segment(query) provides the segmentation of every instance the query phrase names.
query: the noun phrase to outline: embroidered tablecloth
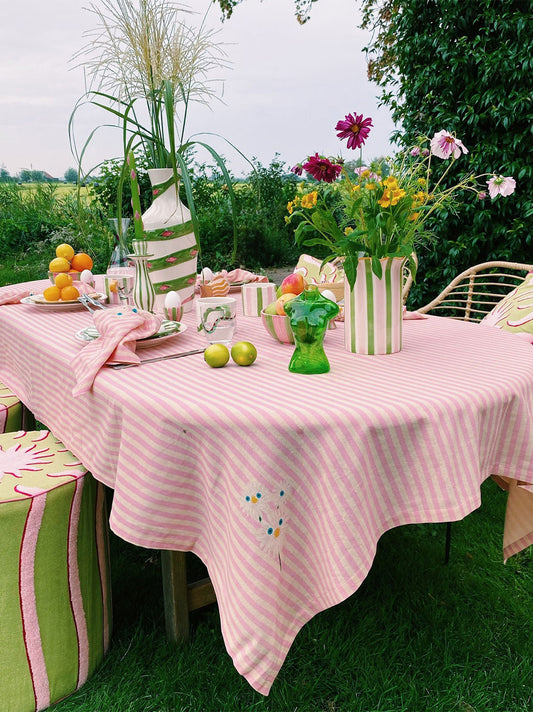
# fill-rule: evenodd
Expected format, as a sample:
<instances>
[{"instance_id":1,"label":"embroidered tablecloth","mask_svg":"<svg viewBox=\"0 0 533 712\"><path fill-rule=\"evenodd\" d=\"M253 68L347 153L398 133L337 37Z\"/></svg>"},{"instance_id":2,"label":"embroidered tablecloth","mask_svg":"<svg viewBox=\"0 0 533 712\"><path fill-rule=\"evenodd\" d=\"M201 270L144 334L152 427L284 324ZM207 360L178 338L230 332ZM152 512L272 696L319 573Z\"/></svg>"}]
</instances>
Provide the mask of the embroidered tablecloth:
<instances>
[{"instance_id":1,"label":"embroidered tablecloth","mask_svg":"<svg viewBox=\"0 0 533 712\"><path fill-rule=\"evenodd\" d=\"M438 317L403 322L403 351L387 356L359 356L344 351L342 324L327 332L324 344L332 372L309 376L288 372L293 346L279 344L266 331L258 318L239 316L235 340L251 340L258 349L257 362L247 369L232 363L222 369L210 369L199 355L117 371L103 367L89 393L74 400L70 395L75 380L70 363L82 346L73 335L92 321L88 311L50 311L23 304L0 307L0 377L98 478L115 489L111 525L116 534L137 545L153 548L194 551L206 564L217 596L225 645L238 671L260 692L267 694L298 631L312 616L353 594L371 567L379 537L386 530L405 523L459 520L480 505L480 483L494 473L530 490L533 483L533 348L510 333ZM186 332L144 351L142 358L196 348L204 342L188 313ZM533 543L533 524L520 535L520 547Z\"/></svg>"}]
</instances>

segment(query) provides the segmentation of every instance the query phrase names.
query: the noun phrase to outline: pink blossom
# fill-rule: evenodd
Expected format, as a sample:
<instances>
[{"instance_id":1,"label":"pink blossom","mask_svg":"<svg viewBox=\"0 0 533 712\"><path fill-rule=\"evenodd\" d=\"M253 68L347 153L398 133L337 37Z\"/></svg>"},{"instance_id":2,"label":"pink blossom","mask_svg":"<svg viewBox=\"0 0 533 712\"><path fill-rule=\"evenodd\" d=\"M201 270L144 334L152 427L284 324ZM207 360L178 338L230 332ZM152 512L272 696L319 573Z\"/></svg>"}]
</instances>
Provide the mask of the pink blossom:
<instances>
[{"instance_id":1,"label":"pink blossom","mask_svg":"<svg viewBox=\"0 0 533 712\"><path fill-rule=\"evenodd\" d=\"M370 132L370 128L373 126L371 118L363 118L363 114L359 115L355 113L346 115L344 120L338 121L334 130L338 131L337 136L340 139L347 139L347 147L354 149L359 148L363 146Z\"/></svg>"},{"instance_id":2,"label":"pink blossom","mask_svg":"<svg viewBox=\"0 0 533 712\"><path fill-rule=\"evenodd\" d=\"M510 195L514 192L516 185L516 181L511 177L505 177L500 175L498 176L494 176L489 180L487 181L490 198L495 199L499 193L500 194L505 197Z\"/></svg>"},{"instance_id":3,"label":"pink blossom","mask_svg":"<svg viewBox=\"0 0 533 712\"><path fill-rule=\"evenodd\" d=\"M434 134L430 144L431 148L431 153L442 159L446 159L453 155L455 159L459 158L461 154L461 150L464 154L468 153L468 150L459 139L455 138L452 134L444 130Z\"/></svg>"},{"instance_id":4,"label":"pink blossom","mask_svg":"<svg viewBox=\"0 0 533 712\"><path fill-rule=\"evenodd\" d=\"M335 181L341 171L341 166L333 163L328 159L316 153L315 156L311 156L306 163L303 164L303 169L305 170L317 180L331 183Z\"/></svg>"}]
</instances>

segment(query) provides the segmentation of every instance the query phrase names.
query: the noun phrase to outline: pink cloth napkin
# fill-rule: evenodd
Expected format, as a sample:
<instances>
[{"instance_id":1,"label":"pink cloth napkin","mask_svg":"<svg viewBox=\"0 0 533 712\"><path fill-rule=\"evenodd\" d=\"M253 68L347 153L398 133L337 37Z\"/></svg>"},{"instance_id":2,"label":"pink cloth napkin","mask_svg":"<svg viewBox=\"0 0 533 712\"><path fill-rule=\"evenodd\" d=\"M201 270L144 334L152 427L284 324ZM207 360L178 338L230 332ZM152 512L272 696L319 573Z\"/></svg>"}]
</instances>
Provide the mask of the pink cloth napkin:
<instances>
[{"instance_id":1,"label":"pink cloth napkin","mask_svg":"<svg viewBox=\"0 0 533 712\"><path fill-rule=\"evenodd\" d=\"M97 311L93 314L94 324L100 335L99 337L84 347L71 363L76 377L76 385L71 393L75 397L89 391L100 368L107 363L115 362L132 363L139 363L141 359L135 354L137 340L151 336L159 330L163 317L127 306L119 306Z\"/></svg>"},{"instance_id":2,"label":"pink cloth napkin","mask_svg":"<svg viewBox=\"0 0 533 712\"><path fill-rule=\"evenodd\" d=\"M225 277L230 284L234 283L247 281L252 282L268 282L269 280L267 276L263 275L258 275L239 268L231 271L224 270L214 273L215 277L221 276ZM201 283L201 276L197 275L196 286L199 287Z\"/></svg>"},{"instance_id":3,"label":"pink cloth napkin","mask_svg":"<svg viewBox=\"0 0 533 712\"><path fill-rule=\"evenodd\" d=\"M0 305L15 304L20 302L20 300L30 295L32 291L26 287L22 288L19 286L13 286L12 288L3 290L0 296Z\"/></svg>"}]
</instances>

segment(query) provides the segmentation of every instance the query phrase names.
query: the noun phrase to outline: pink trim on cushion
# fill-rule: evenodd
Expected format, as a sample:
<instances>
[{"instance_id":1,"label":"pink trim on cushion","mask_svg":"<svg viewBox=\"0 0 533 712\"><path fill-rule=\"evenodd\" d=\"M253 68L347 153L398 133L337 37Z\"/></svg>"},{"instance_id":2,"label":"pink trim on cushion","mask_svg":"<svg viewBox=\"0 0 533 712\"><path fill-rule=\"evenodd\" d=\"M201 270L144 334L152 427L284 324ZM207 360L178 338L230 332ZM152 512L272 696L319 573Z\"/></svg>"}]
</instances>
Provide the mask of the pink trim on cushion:
<instances>
[{"instance_id":1,"label":"pink trim on cushion","mask_svg":"<svg viewBox=\"0 0 533 712\"><path fill-rule=\"evenodd\" d=\"M36 603L34 570L36 546L43 515L46 504L46 494L31 499L22 537L19 564L19 591L24 642L35 699L35 708L39 710L47 708L50 704L50 690L40 632Z\"/></svg>"},{"instance_id":2,"label":"pink trim on cushion","mask_svg":"<svg viewBox=\"0 0 533 712\"><path fill-rule=\"evenodd\" d=\"M70 601L78 642L78 672L77 689L87 680L89 665L89 647L87 625L83 603L78 564L78 531L83 488L85 477L75 479L75 490L71 505L69 519L67 560Z\"/></svg>"},{"instance_id":3,"label":"pink trim on cushion","mask_svg":"<svg viewBox=\"0 0 533 712\"><path fill-rule=\"evenodd\" d=\"M48 438L50 434L50 431L46 430L42 430L44 431L39 431L39 435L37 437L33 438L32 437L32 442L39 442L44 440Z\"/></svg>"},{"instance_id":4,"label":"pink trim on cushion","mask_svg":"<svg viewBox=\"0 0 533 712\"><path fill-rule=\"evenodd\" d=\"M109 593L108 588L107 563L108 552L107 549L107 538L104 533L107 526L105 515L105 492L104 487L101 483L97 483L96 511L95 513L96 541L98 565L99 571L103 609L103 654L107 651L109 645L110 635L110 628L109 624L110 614L108 603L108 597Z\"/></svg>"}]
</instances>

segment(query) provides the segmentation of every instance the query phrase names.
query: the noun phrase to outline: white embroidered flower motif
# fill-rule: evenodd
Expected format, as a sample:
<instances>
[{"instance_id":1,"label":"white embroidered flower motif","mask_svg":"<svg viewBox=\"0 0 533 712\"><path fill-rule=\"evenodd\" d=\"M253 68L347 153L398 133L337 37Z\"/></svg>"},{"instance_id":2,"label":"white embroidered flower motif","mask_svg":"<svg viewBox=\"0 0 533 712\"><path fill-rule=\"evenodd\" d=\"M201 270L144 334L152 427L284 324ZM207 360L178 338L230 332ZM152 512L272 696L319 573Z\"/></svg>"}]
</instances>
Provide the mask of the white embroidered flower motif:
<instances>
[{"instance_id":1,"label":"white embroidered flower motif","mask_svg":"<svg viewBox=\"0 0 533 712\"><path fill-rule=\"evenodd\" d=\"M261 519L259 523L260 527L257 532L261 549L270 556L278 561L281 570L281 556L284 539L284 535L286 522L286 500L287 492L283 488L273 493L269 493L266 504L263 510Z\"/></svg>"},{"instance_id":2,"label":"white embroidered flower motif","mask_svg":"<svg viewBox=\"0 0 533 712\"><path fill-rule=\"evenodd\" d=\"M263 512L268 503L269 497L269 493L262 488L259 484L253 483L248 486L241 500L241 506L245 514L252 517L257 521L261 521Z\"/></svg>"},{"instance_id":3,"label":"white embroidered flower motif","mask_svg":"<svg viewBox=\"0 0 533 712\"><path fill-rule=\"evenodd\" d=\"M17 478L23 478L22 471L41 471L44 465L50 464L53 459L53 454L49 448L38 449L35 444L29 447L24 448L19 444L5 450L0 447L0 483L6 474L11 475Z\"/></svg>"}]
</instances>

